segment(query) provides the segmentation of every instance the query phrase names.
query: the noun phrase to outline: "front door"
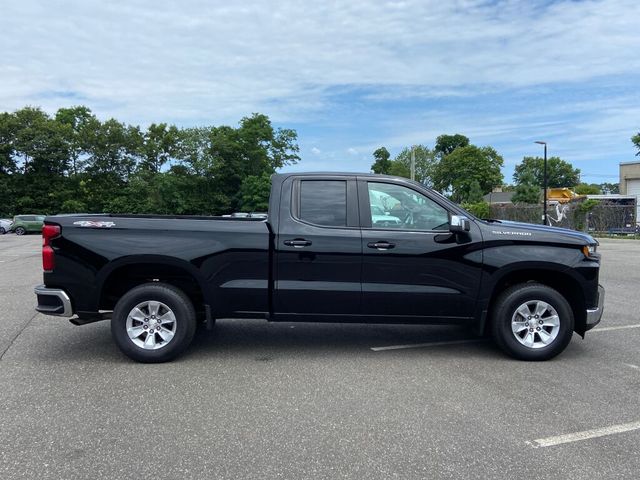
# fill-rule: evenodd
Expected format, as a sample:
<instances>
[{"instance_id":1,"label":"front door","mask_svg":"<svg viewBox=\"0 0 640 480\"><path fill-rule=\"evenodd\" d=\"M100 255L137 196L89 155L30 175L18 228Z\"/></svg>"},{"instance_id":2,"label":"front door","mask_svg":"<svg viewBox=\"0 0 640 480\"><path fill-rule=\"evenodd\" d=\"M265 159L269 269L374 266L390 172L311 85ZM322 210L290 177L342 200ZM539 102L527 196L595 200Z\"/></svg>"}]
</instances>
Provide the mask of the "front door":
<instances>
[{"instance_id":1,"label":"front door","mask_svg":"<svg viewBox=\"0 0 640 480\"><path fill-rule=\"evenodd\" d=\"M444 202L440 202L409 184L404 185L360 176L358 183L361 206L363 259L362 283L363 295L363 313L372 317L403 317L408 321L416 320L420 317L454 322L472 317L478 292L481 275L481 235L477 226L472 222L472 230L466 234L453 234L448 231L449 214Z\"/></svg>"},{"instance_id":2,"label":"front door","mask_svg":"<svg viewBox=\"0 0 640 480\"><path fill-rule=\"evenodd\" d=\"M275 238L276 263L275 280L275 310L278 318L293 320L318 320L324 317L329 320L340 315L360 314L361 292L360 280L362 248L355 177L306 177L290 177L283 185L283 195L281 199L279 229Z\"/></svg>"}]
</instances>

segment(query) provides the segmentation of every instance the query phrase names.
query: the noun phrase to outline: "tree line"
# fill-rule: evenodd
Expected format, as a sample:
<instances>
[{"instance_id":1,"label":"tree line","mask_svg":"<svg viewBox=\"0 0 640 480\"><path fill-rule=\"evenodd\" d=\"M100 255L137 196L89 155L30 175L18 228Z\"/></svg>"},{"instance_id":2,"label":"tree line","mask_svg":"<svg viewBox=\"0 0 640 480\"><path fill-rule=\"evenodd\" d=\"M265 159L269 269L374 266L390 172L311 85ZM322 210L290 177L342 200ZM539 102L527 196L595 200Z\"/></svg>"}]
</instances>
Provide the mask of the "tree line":
<instances>
[{"instance_id":1,"label":"tree line","mask_svg":"<svg viewBox=\"0 0 640 480\"><path fill-rule=\"evenodd\" d=\"M415 180L437 190L481 216L488 215L488 207L483 200L483 196L498 187L505 191L514 191L513 202L535 204L541 202L541 196L544 172L544 158L526 156L515 168L513 176L513 184L505 184L501 170L504 164L503 157L491 146L481 147L471 144L469 138L460 134L438 136L432 149L422 144L404 148L393 160L386 147L380 147L372 153L374 161L371 167L375 173L403 176L410 179L411 157L415 158ZM556 156L547 158L547 184L549 188L562 187L569 187L579 194L619 193L619 185L615 183L587 184L580 181L580 169L574 168L572 164ZM640 154L640 133L631 139Z\"/></svg>"},{"instance_id":2,"label":"tree line","mask_svg":"<svg viewBox=\"0 0 640 480\"><path fill-rule=\"evenodd\" d=\"M210 126L181 128L163 123L154 123L145 128L124 123L112 118L101 122L85 105L60 109L52 116L38 108L26 107L16 111L0 113L0 216L22 213L92 213L221 214L237 211L267 211L270 186L270 176L280 168L300 161L296 130L274 128L266 115L257 113L241 119L238 126ZM481 198L496 187L515 191L513 202L538 203L542 184L543 158L526 156L516 167L513 177L514 185L505 185L502 173L503 157L491 146L475 146L462 134L438 136L434 146L420 145L404 148L394 159L384 146L373 152L372 172L410 177L411 157L415 158L415 179L482 214L486 211ZM549 157L548 162L548 187L573 186L577 193L618 193L618 184L580 184L580 170L558 157ZM640 154L640 132L631 139Z\"/></svg>"},{"instance_id":3,"label":"tree line","mask_svg":"<svg viewBox=\"0 0 640 480\"><path fill-rule=\"evenodd\" d=\"M266 211L271 173L284 166L300 161L296 131L289 129L274 128L266 115L257 113L241 119L237 127L225 126L210 126L181 128L163 123L154 123L145 128L111 119L101 121L85 106L59 109L53 116L38 108L26 107L11 113L0 113L0 213L4 216L21 213L94 213L221 214L236 211Z\"/></svg>"}]
</instances>

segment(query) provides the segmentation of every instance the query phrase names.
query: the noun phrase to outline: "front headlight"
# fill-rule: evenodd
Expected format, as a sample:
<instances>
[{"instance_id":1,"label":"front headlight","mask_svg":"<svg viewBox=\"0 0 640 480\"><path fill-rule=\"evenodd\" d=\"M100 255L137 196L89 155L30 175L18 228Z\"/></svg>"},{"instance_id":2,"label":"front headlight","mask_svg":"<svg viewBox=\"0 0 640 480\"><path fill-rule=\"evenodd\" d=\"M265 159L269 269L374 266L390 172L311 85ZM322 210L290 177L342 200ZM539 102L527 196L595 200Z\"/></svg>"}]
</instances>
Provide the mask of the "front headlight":
<instances>
[{"instance_id":1,"label":"front headlight","mask_svg":"<svg viewBox=\"0 0 640 480\"><path fill-rule=\"evenodd\" d=\"M583 254L588 258L591 258L596 256L597 246L597 244L589 244L591 245L586 245L582 247Z\"/></svg>"}]
</instances>

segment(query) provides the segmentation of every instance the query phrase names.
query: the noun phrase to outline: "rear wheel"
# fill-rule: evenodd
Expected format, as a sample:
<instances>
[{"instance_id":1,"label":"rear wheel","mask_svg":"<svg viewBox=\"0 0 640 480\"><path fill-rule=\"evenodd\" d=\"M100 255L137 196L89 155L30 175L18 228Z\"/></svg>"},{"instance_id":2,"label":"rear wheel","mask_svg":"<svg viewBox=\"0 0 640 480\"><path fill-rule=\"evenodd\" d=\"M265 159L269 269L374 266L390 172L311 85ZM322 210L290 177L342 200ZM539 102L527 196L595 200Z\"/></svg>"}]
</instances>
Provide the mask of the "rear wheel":
<instances>
[{"instance_id":1,"label":"rear wheel","mask_svg":"<svg viewBox=\"0 0 640 480\"><path fill-rule=\"evenodd\" d=\"M181 290L170 285L159 283L147 283L134 288L125 294L115 306L111 323L111 329L114 340L123 353L136 361L148 363L157 363L171 360L184 351L192 341L196 327L196 314L191 301Z\"/></svg>"},{"instance_id":2,"label":"rear wheel","mask_svg":"<svg viewBox=\"0 0 640 480\"><path fill-rule=\"evenodd\" d=\"M26 232L25 228L23 227L17 227L15 230L16 235L24 235Z\"/></svg>"},{"instance_id":3,"label":"rear wheel","mask_svg":"<svg viewBox=\"0 0 640 480\"><path fill-rule=\"evenodd\" d=\"M567 300L557 291L547 286L535 283L528 283L513 286L504 291L497 299L493 309L492 320L492 334L498 346L509 355L522 360L547 360L553 358L564 350L572 338L574 323L573 312Z\"/></svg>"},{"instance_id":4,"label":"rear wheel","mask_svg":"<svg viewBox=\"0 0 640 480\"><path fill-rule=\"evenodd\" d=\"M6 234L6 231L4 227L0 227L0 235L2 235Z\"/></svg>"}]
</instances>

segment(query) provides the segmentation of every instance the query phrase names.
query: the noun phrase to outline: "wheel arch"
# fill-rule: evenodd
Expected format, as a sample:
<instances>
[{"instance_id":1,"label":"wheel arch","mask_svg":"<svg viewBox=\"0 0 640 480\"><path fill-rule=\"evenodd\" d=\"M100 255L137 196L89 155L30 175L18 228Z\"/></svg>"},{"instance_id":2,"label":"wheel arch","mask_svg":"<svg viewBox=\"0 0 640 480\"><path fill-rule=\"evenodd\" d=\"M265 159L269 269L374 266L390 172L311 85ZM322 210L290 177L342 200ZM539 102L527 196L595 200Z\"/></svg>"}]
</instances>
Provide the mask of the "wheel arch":
<instances>
[{"instance_id":1,"label":"wheel arch","mask_svg":"<svg viewBox=\"0 0 640 480\"><path fill-rule=\"evenodd\" d=\"M160 282L175 286L184 292L190 299L197 310L205 305L211 305L211 300L206 289L204 280L197 268L185 261L171 257L159 255L141 255L143 256L127 257L111 262L101 270L97 277L99 309L112 310L118 299L128 291L141 284L152 282Z\"/></svg>"},{"instance_id":2,"label":"wheel arch","mask_svg":"<svg viewBox=\"0 0 640 480\"><path fill-rule=\"evenodd\" d=\"M583 337L586 330L586 303L582 287L579 280L564 266L553 264L549 265L524 266L520 268L513 268L504 272L494 280L485 295L486 300L481 319L490 319L493 305L497 296L506 289L513 285L535 282L552 288L565 297L571 307L574 317L574 331ZM487 320L481 322L481 333L485 332Z\"/></svg>"}]
</instances>

